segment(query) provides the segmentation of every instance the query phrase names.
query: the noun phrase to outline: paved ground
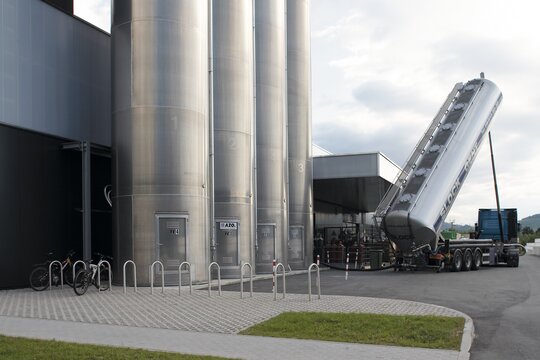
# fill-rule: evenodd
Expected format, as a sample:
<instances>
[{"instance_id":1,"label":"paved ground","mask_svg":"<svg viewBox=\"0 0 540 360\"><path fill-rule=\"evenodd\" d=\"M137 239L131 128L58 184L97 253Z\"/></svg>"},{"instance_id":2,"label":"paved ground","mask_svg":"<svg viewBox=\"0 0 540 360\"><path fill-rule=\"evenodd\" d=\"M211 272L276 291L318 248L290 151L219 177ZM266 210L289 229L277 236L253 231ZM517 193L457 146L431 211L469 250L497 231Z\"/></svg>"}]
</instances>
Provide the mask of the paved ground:
<instances>
[{"instance_id":1,"label":"paved ground","mask_svg":"<svg viewBox=\"0 0 540 360\"><path fill-rule=\"evenodd\" d=\"M176 288L167 288L164 294L157 292L152 296L148 288L139 289L138 293L123 294L122 288L114 288L112 292L97 293L93 288L85 296L77 297L70 288L41 292L35 292L29 289L0 291L0 333L41 338L54 338L59 340L138 347L197 354L218 355L251 359L274 358L292 359L335 358L341 356L353 358L359 354L367 359L457 359L460 353L456 351L423 349L322 342L301 340L263 338L235 335L238 331L285 311L367 312L393 314L426 314L450 316L465 316L458 312L444 307L407 301L361 297L337 296L326 295L319 300L307 301L307 296L290 294L284 299L273 300L272 293L255 293L253 298L239 299L239 292L224 292L220 298L215 291L210 299L206 291L197 291L192 295L185 293L180 297Z\"/></svg>"},{"instance_id":2,"label":"paved ground","mask_svg":"<svg viewBox=\"0 0 540 360\"><path fill-rule=\"evenodd\" d=\"M362 296L401 299L430 303L448 307L464 312L473 318L476 336L471 351L471 360L514 359L540 359L540 257L527 255L520 258L521 263L519 268L496 267L483 268L479 271L464 273L445 272L437 274L430 271L410 272L394 272L390 270L375 272L350 272L348 280L344 280L344 272L334 270L321 272L321 286L324 294ZM295 293L305 293L307 288L307 276L291 276L287 280L287 291ZM269 291L269 285L263 282L256 282L255 291Z\"/></svg>"}]
</instances>

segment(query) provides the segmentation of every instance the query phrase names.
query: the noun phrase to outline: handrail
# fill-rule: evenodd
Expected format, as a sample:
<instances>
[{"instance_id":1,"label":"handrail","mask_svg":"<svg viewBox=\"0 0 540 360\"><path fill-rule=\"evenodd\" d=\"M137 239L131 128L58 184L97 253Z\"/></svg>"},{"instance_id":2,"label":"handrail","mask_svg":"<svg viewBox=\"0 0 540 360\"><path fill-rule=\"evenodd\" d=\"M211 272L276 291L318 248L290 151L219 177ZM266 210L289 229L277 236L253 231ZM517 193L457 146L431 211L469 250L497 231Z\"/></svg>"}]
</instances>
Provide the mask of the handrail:
<instances>
[{"instance_id":1,"label":"handrail","mask_svg":"<svg viewBox=\"0 0 540 360\"><path fill-rule=\"evenodd\" d=\"M313 300L312 299L311 286L311 272L313 267L317 267L316 268L317 275L316 282L318 293L318 299L322 298L321 297L320 284L320 270L318 265L314 263L309 266L308 271L308 287L309 301Z\"/></svg>"},{"instance_id":2,"label":"handrail","mask_svg":"<svg viewBox=\"0 0 540 360\"><path fill-rule=\"evenodd\" d=\"M246 263L243 264L240 269L240 290L241 300L243 297L243 271L245 266L248 266L250 271L250 297L253 297L253 270L251 264L246 262Z\"/></svg>"},{"instance_id":3,"label":"handrail","mask_svg":"<svg viewBox=\"0 0 540 360\"><path fill-rule=\"evenodd\" d=\"M284 265L282 263L278 263L275 268L276 276L276 282L273 293L274 299L275 301L277 298L277 293L278 277L278 273L280 266L282 269L283 289L283 298L287 297L286 296L286 273Z\"/></svg>"},{"instance_id":4,"label":"handrail","mask_svg":"<svg viewBox=\"0 0 540 360\"><path fill-rule=\"evenodd\" d=\"M208 269L208 294L210 298L211 296L211 269L213 265L217 266L218 272L218 284L219 296L223 295L222 294L221 287L221 277L220 272L221 272L219 264L217 262L213 262L209 264Z\"/></svg>"},{"instance_id":5,"label":"handrail","mask_svg":"<svg viewBox=\"0 0 540 360\"><path fill-rule=\"evenodd\" d=\"M111 291L112 291L112 272L110 263L106 260L100 260L97 265L98 266L97 270L98 274L98 294L101 290L100 281L100 272L101 266L102 264L106 264L108 269L108 281L109 285L108 290Z\"/></svg>"},{"instance_id":6,"label":"handrail","mask_svg":"<svg viewBox=\"0 0 540 360\"><path fill-rule=\"evenodd\" d=\"M191 265L189 262L185 261L181 263L178 268L179 276L179 295L181 295L181 273L181 269L183 265L186 265L189 273L189 280L190 294L192 294L192 282Z\"/></svg>"},{"instance_id":7,"label":"handrail","mask_svg":"<svg viewBox=\"0 0 540 360\"><path fill-rule=\"evenodd\" d=\"M83 264L85 271L87 268L87 263L82 260L77 260L77 261L73 263L72 270L73 277L72 278L73 282L73 286L75 286L76 268L76 267L79 263Z\"/></svg>"},{"instance_id":8,"label":"handrail","mask_svg":"<svg viewBox=\"0 0 540 360\"><path fill-rule=\"evenodd\" d=\"M159 264L161 267L162 276L160 277L162 278L161 285L162 289L162 293L164 293L164 266L162 262L160 261L154 261L150 266L149 273L150 271L150 276L151 294L155 293L154 292L154 265Z\"/></svg>"},{"instance_id":9,"label":"handrail","mask_svg":"<svg viewBox=\"0 0 540 360\"><path fill-rule=\"evenodd\" d=\"M133 272L134 288L134 292L137 292L137 283L136 266L135 262L132 260L128 260L124 263L123 268L123 291L125 295L126 293L126 267L129 263L133 264Z\"/></svg>"},{"instance_id":10,"label":"handrail","mask_svg":"<svg viewBox=\"0 0 540 360\"><path fill-rule=\"evenodd\" d=\"M53 260L49 265L49 290L53 289L52 288L52 265L58 263L59 265L60 273L61 285L61 289L63 289L63 271L62 264L61 262L57 260Z\"/></svg>"}]
</instances>

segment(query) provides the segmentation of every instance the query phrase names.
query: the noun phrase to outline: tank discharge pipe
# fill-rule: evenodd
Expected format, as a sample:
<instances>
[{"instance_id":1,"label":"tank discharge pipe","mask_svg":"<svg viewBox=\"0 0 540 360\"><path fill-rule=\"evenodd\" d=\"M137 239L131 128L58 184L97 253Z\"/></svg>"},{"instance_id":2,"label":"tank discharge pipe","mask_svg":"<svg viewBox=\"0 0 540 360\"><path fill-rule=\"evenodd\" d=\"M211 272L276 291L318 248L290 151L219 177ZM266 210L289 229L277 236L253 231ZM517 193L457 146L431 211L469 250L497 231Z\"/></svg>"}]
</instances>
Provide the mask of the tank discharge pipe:
<instances>
[{"instance_id":1,"label":"tank discharge pipe","mask_svg":"<svg viewBox=\"0 0 540 360\"><path fill-rule=\"evenodd\" d=\"M126 266L131 263L133 266L133 274L134 288L134 292L137 292L137 282L136 265L133 260L128 260L124 263L123 268L123 291L125 295L126 293Z\"/></svg>"},{"instance_id":2,"label":"tank discharge pipe","mask_svg":"<svg viewBox=\"0 0 540 360\"><path fill-rule=\"evenodd\" d=\"M308 298L310 302L312 300L311 281L311 272L313 267L317 268L316 269L316 276L317 274L316 280L316 284L318 293L318 297L319 301L321 297L320 282L320 270L318 265L316 264L311 264L308 269L308 292L309 296Z\"/></svg>"},{"instance_id":3,"label":"tank discharge pipe","mask_svg":"<svg viewBox=\"0 0 540 360\"><path fill-rule=\"evenodd\" d=\"M162 262L160 261L154 261L150 266L150 276L151 294L155 293L154 292L154 267L156 264L160 266L161 268L161 283L162 291L160 292L164 293L164 267Z\"/></svg>"},{"instance_id":4,"label":"tank discharge pipe","mask_svg":"<svg viewBox=\"0 0 540 360\"><path fill-rule=\"evenodd\" d=\"M208 267L208 296L211 297L211 270L213 266L217 267L218 273L218 288L219 296L223 295L222 294L221 287L221 278L220 267L218 263L216 262L212 262Z\"/></svg>"},{"instance_id":5,"label":"tank discharge pipe","mask_svg":"<svg viewBox=\"0 0 540 360\"><path fill-rule=\"evenodd\" d=\"M284 265L282 263L278 263L275 267L275 272L276 274L279 270L280 267L282 269L283 289L283 300L286 296L286 273ZM273 292L274 300L278 299L277 298L277 282L274 287Z\"/></svg>"},{"instance_id":6,"label":"tank discharge pipe","mask_svg":"<svg viewBox=\"0 0 540 360\"><path fill-rule=\"evenodd\" d=\"M253 272L251 264L250 264L246 262L241 266L240 273L240 290L241 300L243 297L243 279L244 267L249 267L249 268L250 274L249 272L250 278L250 297L253 297Z\"/></svg>"},{"instance_id":7,"label":"tank discharge pipe","mask_svg":"<svg viewBox=\"0 0 540 360\"><path fill-rule=\"evenodd\" d=\"M181 282L182 274L181 270L184 265L187 267L189 278L189 282L190 294L192 294L192 280L191 265L189 262L185 261L181 263L178 268L179 278L179 297L181 294L181 286L182 288Z\"/></svg>"}]
</instances>

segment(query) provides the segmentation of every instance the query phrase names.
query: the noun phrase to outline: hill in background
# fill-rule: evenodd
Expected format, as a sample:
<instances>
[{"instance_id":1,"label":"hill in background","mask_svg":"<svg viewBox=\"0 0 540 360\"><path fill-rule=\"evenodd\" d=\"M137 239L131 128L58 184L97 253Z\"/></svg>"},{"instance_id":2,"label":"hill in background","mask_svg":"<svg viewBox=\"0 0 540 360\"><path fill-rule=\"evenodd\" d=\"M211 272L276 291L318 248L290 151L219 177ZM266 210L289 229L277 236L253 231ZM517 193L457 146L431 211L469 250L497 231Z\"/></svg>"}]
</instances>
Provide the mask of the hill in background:
<instances>
[{"instance_id":1,"label":"hill in background","mask_svg":"<svg viewBox=\"0 0 540 360\"><path fill-rule=\"evenodd\" d=\"M535 214L524 218L520 220L521 225L521 229L526 228L524 227L529 227L534 231L535 231L540 228L540 214Z\"/></svg>"},{"instance_id":2,"label":"hill in background","mask_svg":"<svg viewBox=\"0 0 540 360\"><path fill-rule=\"evenodd\" d=\"M463 234L467 234L474 231L474 225L467 225L453 224L453 229L457 232ZM444 222L441 228L441 230L448 230L448 229L452 228L452 224L447 222Z\"/></svg>"}]
</instances>

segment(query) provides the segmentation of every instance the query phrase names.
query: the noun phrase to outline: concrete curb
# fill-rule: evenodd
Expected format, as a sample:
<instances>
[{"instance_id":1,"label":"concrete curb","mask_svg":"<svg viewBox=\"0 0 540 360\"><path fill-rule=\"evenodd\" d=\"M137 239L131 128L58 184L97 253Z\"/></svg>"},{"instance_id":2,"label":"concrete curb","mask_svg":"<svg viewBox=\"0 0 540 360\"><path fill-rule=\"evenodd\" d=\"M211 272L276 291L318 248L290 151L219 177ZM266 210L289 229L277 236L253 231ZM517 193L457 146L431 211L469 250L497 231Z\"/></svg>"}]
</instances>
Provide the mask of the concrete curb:
<instances>
[{"instance_id":1,"label":"concrete curb","mask_svg":"<svg viewBox=\"0 0 540 360\"><path fill-rule=\"evenodd\" d=\"M475 336L474 329L474 324L472 318L465 313L461 313L465 319L465 323L462 338L460 351L459 353L458 360L469 360L470 356L470 349Z\"/></svg>"}]
</instances>

